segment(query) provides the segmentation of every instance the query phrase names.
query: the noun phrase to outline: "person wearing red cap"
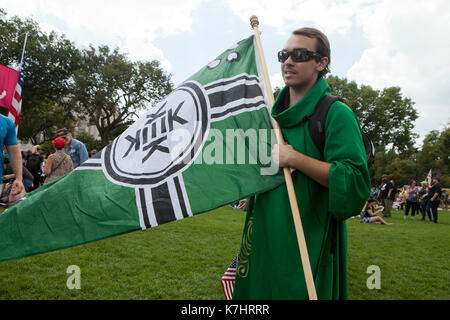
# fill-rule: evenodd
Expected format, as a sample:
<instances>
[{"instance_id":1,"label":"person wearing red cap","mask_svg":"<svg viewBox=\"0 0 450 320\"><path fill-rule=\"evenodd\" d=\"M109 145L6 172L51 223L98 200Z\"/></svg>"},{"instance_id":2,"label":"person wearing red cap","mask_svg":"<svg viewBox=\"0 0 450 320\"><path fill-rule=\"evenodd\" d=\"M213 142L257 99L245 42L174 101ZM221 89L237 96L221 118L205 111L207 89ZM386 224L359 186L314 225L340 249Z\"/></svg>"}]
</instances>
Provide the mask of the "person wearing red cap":
<instances>
[{"instance_id":1,"label":"person wearing red cap","mask_svg":"<svg viewBox=\"0 0 450 320\"><path fill-rule=\"evenodd\" d=\"M51 141L56 151L48 157L46 165L44 169L44 173L46 177L44 184L46 184L59 178L70 172L74 169L72 160L70 156L65 153L64 148L66 143L65 139L59 137Z\"/></svg>"}]
</instances>

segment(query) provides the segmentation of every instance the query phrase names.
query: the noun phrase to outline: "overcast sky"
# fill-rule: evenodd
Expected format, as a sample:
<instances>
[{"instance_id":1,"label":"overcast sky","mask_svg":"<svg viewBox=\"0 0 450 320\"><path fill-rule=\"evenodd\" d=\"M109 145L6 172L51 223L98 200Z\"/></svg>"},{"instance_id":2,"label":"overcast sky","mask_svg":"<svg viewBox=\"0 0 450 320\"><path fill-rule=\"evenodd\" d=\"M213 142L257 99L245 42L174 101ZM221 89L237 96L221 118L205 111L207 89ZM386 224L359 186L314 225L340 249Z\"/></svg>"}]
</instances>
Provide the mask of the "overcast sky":
<instances>
[{"instance_id":1,"label":"overcast sky","mask_svg":"<svg viewBox=\"0 0 450 320\"><path fill-rule=\"evenodd\" d=\"M282 85L280 66L276 58L277 52L282 49L291 31L299 27L308 26L319 28L327 35L331 43L332 54L331 74L379 89L392 86L401 86L403 95L412 99L419 114L415 130L421 137L418 142L431 130L441 129L450 122L450 39L450 0L285 0L281 1L269 0L129 0L125 1L81 0L0 0L0 5L10 16L33 17L45 31L54 30L64 34L80 48L84 48L91 44L95 46L103 44L119 48L134 60L145 60L158 59L172 76L173 84L178 85L233 44L253 33L248 18L255 13L259 18L264 51L273 87Z\"/></svg>"}]
</instances>

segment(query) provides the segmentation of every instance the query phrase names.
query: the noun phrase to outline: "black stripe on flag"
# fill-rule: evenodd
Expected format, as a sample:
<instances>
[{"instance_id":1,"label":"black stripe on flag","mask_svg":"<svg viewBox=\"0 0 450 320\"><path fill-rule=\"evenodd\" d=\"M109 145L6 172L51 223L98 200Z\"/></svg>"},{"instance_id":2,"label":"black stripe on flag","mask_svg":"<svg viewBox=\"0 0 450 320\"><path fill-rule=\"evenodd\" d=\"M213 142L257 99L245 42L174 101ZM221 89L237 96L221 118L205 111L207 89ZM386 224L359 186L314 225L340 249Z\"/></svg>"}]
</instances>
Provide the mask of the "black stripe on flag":
<instances>
[{"instance_id":1,"label":"black stripe on flag","mask_svg":"<svg viewBox=\"0 0 450 320\"><path fill-rule=\"evenodd\" d=\"M233 108L228 109L221 113L219 113L211 114L211 119L220 118L226 115L239 110L246 109L256 108L257 107L265 104L265 101L263 100L261 101L256 103L248 104L237 106Z\"/></svg>"},{"instance_id":2,"label":"black stripe on flag","mask_svg":"<svg viewBox=\"0 0 450 320\"><path fill-rule=\"evenodd\" d=\"M205 90L209 90L220 86L225 86L229 84L231 84L243 79L251 81L253 80L257 80L259 83L259 80L257 76L253 76L247 75L246 74L235 78L233 78L222 81L215 82L209 85L205 86Z\"/></svg>"},{"instance_id":3,"label":"black stripe on flag","mask_svg":"<svg viewBox=\"0 0 450 320\"><path fill-rule=\"evenodd\" d=\"M186 207L185 200L183 196L182 189L180 184L179 177L175 177L174 180L174 182L177 194L183 217L187 219L188 215Z\"/></svg>"},{"instance_id":4,"label":"black stripe on flag","mask_svg":"<svg viewBox=\"0 0 450 320\"><path fill-rule=\"evenodd\" d=\"M258 84L247 85L243 84L238 86L231 88L225 91L216 92L209 94L209 97L211 108L221 107L233 101L239 100L244 98L249 99L254 98L259 96L263 96L261 88Z\"/></svg>"},{"instance_id":5,"label":"black stripe on flag","mask_svg":"<svg viewBox=\"0 0 450 320\"><path fill-rule=\"evenodd\" d=\"M140 204L142 212L142 214L144 222L146 228L151 228L151 225L148 217L148 213L145 196L145 192L144 189L140 188L139 190L140 202L141 202Z\"/></svg>"},{"instance_id":6,"label":"black stripe on flag","mask_svg":"<svg viewBox=\"0 0 450 320\"><path fill-rule=\"evenodd\" d=\"M160 225L172 221L176 220L175 214L172 203L168 186L167 182L157 187L151 189L153 204L155 215L158 225Z\"/></svg>"},{"instance_id":7,"label":"black stripe on flag","mask_svg":"<svg viewBox=\"0 0 450 320\"><path fill-rule=\"evenodd\" d=\"M103 165L100 163L89 163L85 162L81 164L80 167L93 167L98 168L96 167L100 167Z\"/></svg>"}]
</instances>

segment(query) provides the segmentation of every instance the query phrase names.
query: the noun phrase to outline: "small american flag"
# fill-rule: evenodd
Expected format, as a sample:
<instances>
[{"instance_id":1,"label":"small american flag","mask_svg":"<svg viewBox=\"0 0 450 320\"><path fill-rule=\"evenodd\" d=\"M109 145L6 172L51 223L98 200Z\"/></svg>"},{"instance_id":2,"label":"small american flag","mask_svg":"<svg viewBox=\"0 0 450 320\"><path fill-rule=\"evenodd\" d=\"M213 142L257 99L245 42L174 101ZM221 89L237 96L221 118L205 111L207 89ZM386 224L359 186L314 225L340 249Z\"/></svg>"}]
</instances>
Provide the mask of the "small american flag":
<instances>
[{"instance_id":1,"label":"small american flag","mask_svg":"<svg viewBox=\"0 0 450 320\"><path fill-rule=\"evenodd\" d=\"M237 256L236 256L226 271L221 279L221 283L225 297L226 300L231 300L232 298L235 280L236 271L237 263Z\"/></svg>"},{"instance_id":2,"label":"small american flag","mask_svg":"<svg viewBox=\"0 0 450 320\"><path fill-rule=\"evenodd\" d=\"M26 35L24 46L20 67L18 80L13 97L10 109L9 108L8 117L14 122L16 129L17 133L19 120L21 112L22 100L22 93L24 78L25 61L26 55L26 47L27 37Z\"/></svg>"}]
</instances>

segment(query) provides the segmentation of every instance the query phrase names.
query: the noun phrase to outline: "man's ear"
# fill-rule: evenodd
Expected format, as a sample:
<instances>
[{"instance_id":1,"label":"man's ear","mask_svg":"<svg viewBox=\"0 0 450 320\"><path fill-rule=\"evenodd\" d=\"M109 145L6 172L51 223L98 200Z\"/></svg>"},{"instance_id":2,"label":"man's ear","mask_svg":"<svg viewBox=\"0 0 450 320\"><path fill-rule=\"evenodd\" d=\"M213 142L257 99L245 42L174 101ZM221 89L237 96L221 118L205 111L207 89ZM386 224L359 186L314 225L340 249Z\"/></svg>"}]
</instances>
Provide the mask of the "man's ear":
<instances>
[{"instance_id":1,"label":"man's ear","mask_svg":"<svg viewBox=\"0 0 450 320\"><path fill-rule=\"evenodd\" d=\"M327 66L329 62L329 61L328 57L322 57L318 63L316 69L319 72L323 71Z\"/></svg>"}]
</instances>

